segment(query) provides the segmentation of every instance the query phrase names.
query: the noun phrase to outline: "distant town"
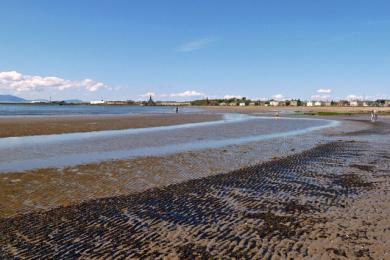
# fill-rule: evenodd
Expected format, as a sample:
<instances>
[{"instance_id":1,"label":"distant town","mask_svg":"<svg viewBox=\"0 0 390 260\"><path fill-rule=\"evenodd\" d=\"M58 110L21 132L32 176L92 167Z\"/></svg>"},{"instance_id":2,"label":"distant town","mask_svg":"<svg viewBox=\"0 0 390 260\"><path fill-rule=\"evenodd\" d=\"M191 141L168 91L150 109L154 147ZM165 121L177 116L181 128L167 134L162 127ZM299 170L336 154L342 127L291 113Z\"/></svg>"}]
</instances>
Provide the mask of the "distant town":
<instances>
[{"instance_id":1,"label":"distant town","mask_svg":"<svg viewBox=\"0 0 390 260\"><path fill-rule=\"evenodd\" d=\"M265 100L252 100L244 97L240 98L220 99L208 99L208 98L190 101L154 101L151 95L148 100L140 101L127 100L125 101L101 100L90 101L72 100L55 101L49 100L26 100L18 97L7 95L0 95L0 103L5 104L42 104L65 105L123 105L146 106L238 106L242 107L249 106L280 107L287 106L298 107L296 106L319 107L390 107L390 99L364 100L354 99L356 100L333 100L329 101L293 99L289 100L277 100L273 99Z\"/></svg>"}]
</instances>

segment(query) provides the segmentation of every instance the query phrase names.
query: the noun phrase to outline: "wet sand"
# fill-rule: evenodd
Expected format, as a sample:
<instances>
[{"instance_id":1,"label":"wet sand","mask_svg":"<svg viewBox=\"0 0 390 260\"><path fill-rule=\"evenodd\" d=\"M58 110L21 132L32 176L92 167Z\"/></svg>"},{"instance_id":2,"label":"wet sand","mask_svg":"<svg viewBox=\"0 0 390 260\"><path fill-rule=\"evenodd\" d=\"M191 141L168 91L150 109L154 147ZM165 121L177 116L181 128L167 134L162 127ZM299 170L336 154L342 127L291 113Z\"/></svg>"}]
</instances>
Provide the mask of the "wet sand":
<instances>
[{"instance_id":1,"label":"wet sand","mask_svg":"<svg viewBox=\"0 0 390 260\"><path fill-rule=\"evenodd\" d=\"M193 150L158 156L149 156L132 159L110 160L62 168L47 168L10 173L0 173L0 189L3 193L0 197L0 216L7 217L38 210L47 210L55 207L69 205L92 199L115 196L144 191L151 188L165 186L190 180L227 172L292 154L312 148L319 144L330 141L324 134L329 135L353 128L362 131L368 127L366 123L345 123L340 127L311 132L301 135L290 137L272 138L267 140L199 150ZM243 126L253 126L258 120L253 121L230 124L230 130L209 133L209 127L201 129L197 128L186 130L181 134L187 139L189 130L193 139L199 137L192 131L201 132L203 138L216 135L220 138L229 136L234 129L243 134L253 130L239 129ZM165 137L164 140L157 140L155 135L148 135L147 139L154 140L154 144L170 139L165 134L160 132L157 137ZM21 155L25 151L18 151L14 149L7 149L8 153ZM277 124L275 129L279 129L280 120L270 120L268 124ZM64 151L61 155L69 150L73 152L75 149L67 149L65 145L59 145ZM114 145L117 141L109 139L109 144ZM181 138L178 133L170 133L177 138ZM293 120L291 124L299 124L300 121ZM144 140L143 136L137 136L137 140ZM29 149L27 155L37 151ZM262 126L258 126L260 133L263 133ZM0 153L7 157L7 152ZM121 143L127 142L121 138ZM124 137L132 141L131 137ZM81 154L81 149L76 150ZM260 124L265 123L260 120Z\"/></svg>"},{"instance_id":2,"label":"wet sand","mask_svg":"<svg viewBox=\"0 0 390 260\"><path fill-rule=\"evenodd\" d=\"M377 259L389 255L388 208L388 150L379 151L359 141L339 141L321 145L299 154L227 173L129 195L91 201L77 205L58 208L47 212L26 214L18 217L0 220L0 228L3 232L0 242L3 257L70 258L124 257L133 258L216 258L220 257L253 259L277 257L282 258L350 258L363 257Z\"/></svg>"},{"instance_id":3,"label":"wet sand","mask_svg":"<svg viewBox=\"0 0 390 260\"><path fill-rule=\"evenodd\" d=\"M108 130L113 130L162 126L210 121L222 119L222 115L209 113L190 113L180 114L139 115L115 115L111 116L107 115L89 116L47 116L43 117L39 116L35 117L0 117L0 137L39 135L58 134L64 133L85 132Z\"/></svg>"},{"instance_id":4,"label":"wet sand","mask_svg":"<svg viewBox=\"0 0 390 260\"><path fill-rule=\"evenodd\" d=\"M211 121L222 119L222 113L243 113L247 114L260 113L270 113L277 110L288 111L292 113L299 112L326 112L349 113L361 113L366 114L375 109L383 113L390 113L390 107L379 107L377 108L367 107L272 107L249 106L245 107L199 107L206 112L201 113L171 114L147 115L102 115L80 116L56 116L10 117L0 117L0 137L55 134L68 133L127 129L160 126Z\"/></svg>"},{"instance_id":5,"label":"wet sand","mask_svg":"<svg viewBox=\"0 0 390 260\"><path fill-rule=\"evenodd\" d=\"M38 172L7 174L3 176L1 189L11 196L4 200L19 203L14 206L27 214L15 216L10 203L0 222L0 228L4 235L0 237L0 255L4 258L17 256L29 258L78 257L91 258L104 257L155 258L234 258L355 258L360 257L377 259L389 257L389 210L390 142L389 121L374 124L358 122L359 127L354 127L355 132L349 133L340 130L323 132L324 139L308 135L292 142L286 140L262 145L273 152L260 159L261 149L258 144L207 151L200 153L187 153L170 157L157 157L141 159L137 162L127 160L69 168L65 170L52 169ZM52 190L36 189L46 182ZM57 198L56 202L51 206L52 198Z\"/></svg>"},{"instance_id":6,"label":"wet sand","mask_svg":"<svg viewBox=\"0 0 390 260\"><path fill-rule=\"evenodd\" d=\"M315 112L362 113L366 114L375 109L383 113L390 113L390 107L380 107L376 108L368 107L271 107L250 106L244 107L220 107L199 107L206 112L201 113L171 114L147 115L102 115L80 116L57 116L4 117L0 117L0 137L57 134L65 133L84 132L108 130L114 130L172 125L179 124L202 122L218 120L222 118L222 113L244 113L248 114L259 113L270 113L276 110L288 111L292 113L299 112Z\"/></svg>"}]
</instances>

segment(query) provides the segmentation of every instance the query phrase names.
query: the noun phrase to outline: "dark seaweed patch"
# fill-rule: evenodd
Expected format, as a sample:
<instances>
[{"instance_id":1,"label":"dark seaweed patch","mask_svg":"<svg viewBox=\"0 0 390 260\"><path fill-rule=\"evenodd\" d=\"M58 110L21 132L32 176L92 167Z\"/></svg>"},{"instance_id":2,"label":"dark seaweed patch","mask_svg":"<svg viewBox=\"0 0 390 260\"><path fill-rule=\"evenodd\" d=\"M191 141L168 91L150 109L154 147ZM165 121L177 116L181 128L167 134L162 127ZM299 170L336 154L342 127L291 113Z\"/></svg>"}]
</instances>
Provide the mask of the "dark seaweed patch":
<instances>
[{"instance_id":1,"label":"dark seaweed patch","mask_svg":"<svg viewBox=\"0 0 390 260\"><path fill-rule=\"evenodd\" d=\"M281 238L288 238L296 235L297 219L291 216L280 216L270 212L264 213L259 213L247 215L248 218L255 218L263 220L263 224L257 231L260 237L264 238L271 234L279 236Z\"/></svg>"},{"instance_id":2,"label":"dark seaweed patch","mask_svg":"<svg viewBox=\"0 0 390 260\"><path fill-rule=\"evenodd\" d=\"M185 245L176 247L176 250L180 259L203 259L201 260L213 259L213 258L205 246L199 246L192 243L190 243Z\"/></svg>"},{"instance_id":3,"label":"dark seaweed patch","mask_svg":"<svg viewBox=\"0 0 390 260\"><path fill-rule=\"evenodd\" d=\"M334 179L334 184L339 185L344 187L353 189L356 188L370 188L374 185L370 182L364 181L364 179L360 176L356 174L346 174L338 176L337 176L335 180Z\"/></svg>"},{"instance_id":4,"label":"dark seaweed patch","mask_svg":"<svg viewBox=\"0 0 390 260\"><path fill-rule=\"evenodd\" d=\"M371 165L365 165L357 164L354 164L350 165L350 167L358 169L364 171L370 172L374 170L375 168L375 166Z\"/></svg>"}]
</instances>

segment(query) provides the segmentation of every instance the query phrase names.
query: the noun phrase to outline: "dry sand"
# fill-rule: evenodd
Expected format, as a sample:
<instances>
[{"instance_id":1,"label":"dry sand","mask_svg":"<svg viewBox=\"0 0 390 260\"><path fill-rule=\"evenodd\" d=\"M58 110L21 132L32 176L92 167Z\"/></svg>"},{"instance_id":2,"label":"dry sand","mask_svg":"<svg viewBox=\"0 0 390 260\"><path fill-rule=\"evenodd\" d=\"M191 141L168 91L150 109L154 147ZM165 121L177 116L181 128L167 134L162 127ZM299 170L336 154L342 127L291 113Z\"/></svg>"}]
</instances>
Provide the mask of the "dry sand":
<instances>
[{"instance_id":1,"label":"dry sand","mask_svg":"<svg viewBox=\"0 0 390 260\"><path fill-rule=\"evenodd\" d=\"M56 117L52 116L48 117L0 117L0 137L56 134L78 132L84 132L108 130L113 130L162 126L218 120L223 116L213 113L206 113L182 114L177 114L141 115L120 115L110 116L106 115L92 116L60 116Z\"/></svg>"}]
</instances>

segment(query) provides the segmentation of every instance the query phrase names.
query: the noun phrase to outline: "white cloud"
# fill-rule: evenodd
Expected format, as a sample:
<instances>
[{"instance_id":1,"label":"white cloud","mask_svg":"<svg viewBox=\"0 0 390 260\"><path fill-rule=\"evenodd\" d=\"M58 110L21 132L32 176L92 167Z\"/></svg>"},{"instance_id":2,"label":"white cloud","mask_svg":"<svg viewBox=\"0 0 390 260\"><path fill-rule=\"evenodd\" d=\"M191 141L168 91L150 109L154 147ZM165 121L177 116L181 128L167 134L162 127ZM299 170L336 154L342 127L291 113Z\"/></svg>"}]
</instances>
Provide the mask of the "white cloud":
<instances>
[{"instance_id":1,"label":"white cloud","mask_svg":"<svg viewBox=\"0 0 390 260\"><path fill-rule=\"evenodd\" d=\"M332 93L332 89L318 89L317 92L318 93L328 94Z\"/></svg>"},{"instance_id":2,"label":"white cloud","mask_svg":"<svg viewBox=\"0 0 390 260\"><path fill-rule=\"evenodd\" d=\"M43 91L49 89L63 90L67 89L76 88L83 88L91 92L97 91L102 88L108 88L108 86L103 83L99 82L89 79L80 80L76 81L72 80L68 80L57 77L50 76L50 77L35 76L29 75L24 75L15 71L7 71L5 72L0 72L0 90L7 90L17 92L32 92Z\"/></svg>"},{"instance_id":3,"label":"white cloud","mask_svg":"<svg viewBox=\"0 0 390 260\"><path fill-rule=\"evenodd\" d=\"M204 97L205 95L205 94L192 90L188 90L180 93L172 93L167 95L170 97L175 97L173 98L178 97Z\"/></svg>"},{"instance_id":4,"label":"white cloud","mask_svg":"<svg viewBox=\"0 0 390 260\"><path fill-rule=\"evenodd\" d=\"M283 101L287 99L288 98L286 98L281 94L277 94L273 96L273 99L277 101Z\"/></svg>"},{"instance_id":5,"label":"white cloud","mask_svg":"<svg viewBox=\"0 0 390 260\"><path fill-rule=\"evenodd\" d=\"M225 94L224 99L231 99L235 98L238 99L242 99L242 96L238 95L226 95Z\"/></svg>"},{"instance_id":6,"label":"white cloud","mask_svg":"<svg viewBox=\"0 0 390 260\"><path fill-rule=\"evenodd\" d=\"M214 38L203 38L201 39L200 39L188 42L179 47L178 50L180 52L189 52L204 48L205 47L210 44L216 41L216 39Z\"/></svg>"},{"instance_id":7,"label":"white cloud","mask_svg":"<svg viewBox=\"0 0 390 260\"><path fill-rule=\"evenodd\" d=\"M144 97L149 97L147 98L151 97L155 97L156 95L156 93L154 92L148 92L139 96Z\"/></svg>"},{"instance_id":8,"label":"white cloud","mask_svg":"<svg viewBox=\"0 0 390 260\"><path fill-rule=\"evenodd\" d=\"M139 96L142 97L147 97L151 96L157 98L162 98L167 99L167 98L175 100L179 99L180 100L184 99L199 98L203 98L207 96L203 93L193 90L187 90L187 91L175 93L169 93L157 94L153 92L149 92Z\"/></svg>"}]
</instances>

